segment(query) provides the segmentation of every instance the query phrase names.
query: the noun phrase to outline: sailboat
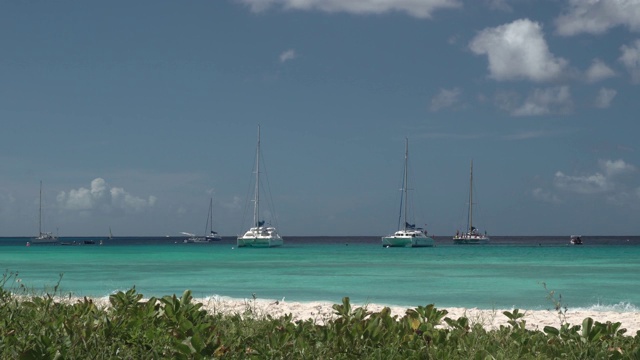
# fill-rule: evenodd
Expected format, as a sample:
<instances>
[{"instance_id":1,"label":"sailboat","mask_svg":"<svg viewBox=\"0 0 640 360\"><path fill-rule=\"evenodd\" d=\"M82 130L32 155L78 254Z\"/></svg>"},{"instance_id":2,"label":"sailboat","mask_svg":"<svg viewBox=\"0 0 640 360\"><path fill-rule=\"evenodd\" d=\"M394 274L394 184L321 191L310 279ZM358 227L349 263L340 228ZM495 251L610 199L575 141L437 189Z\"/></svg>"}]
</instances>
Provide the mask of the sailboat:
<instances>
[{"instance_id":1,"label":"sailboat","mask_svg":"<svg viewBox=\"0 0 640 360\"><path fill-rule=\"evenodd\" d=\"M407 219L408 201L408 137L405 144L405 158L403 184L402 190L404 195L401 198L401 213L399 218L403 219L403 225L401 229L398 225L399 229L393 234L382 238L382 247L433 247L435 242L433 238L427 236L427 231L422 228L416 227L415 224L410 224Z\"/></svg>"},{"instance_id":2,"label":"sailboat","mask_svg":"<svg viewBox=\"0 0 640 360\"><path fill-rule=\"evenodd\" d=\"M473 161L471 161L470 172L469 204L468 213L468 226L466 232L461 232L457 231L455 236L453 238L453 244L487 244L491 241L486 232L483 235L473 224Z\"/></svg>"},{"instance_id":3,"label":"sailboat","mask_svg":"<svg viewBox=\"0 0 640 360\"><path fill-rule=\"evenodd\" d=\"M42 181L40 181L40 196L39 201L40 205L39 206L39 235L32 240L32 244L54 244L58 243L58 238L50 232L43 232L42 229Z\"/></svg>"},{"instance_id":4,"label":"sailboat","mask_svg":"<svg viewBox=\"0 0 640 360\"><path fill-rule=\"evenodd\" d=\"M222 238L217 232L213 230L213 207L212 198L210 198L210 203L206 226L205 231L205 239L208 241L218 241L222 240Z\"/></svg>"},{"instance_id":5,"label":"sailboat","mask_svg":"<svg viewBox=\"0 0 640 360\"><path fill-rule=\"evenodd\" d=\"M278 233L275 227L271 226L265 226L265 221L260 220L260 135L260 126L258 126L258 135L256 155L256 164L255 171L256 177L255 181L253 219L252 225L248 231L246 231L244 235L237 237L237 247L278 247L283 245L283 239Z\"/></svg>"}]
</instances>

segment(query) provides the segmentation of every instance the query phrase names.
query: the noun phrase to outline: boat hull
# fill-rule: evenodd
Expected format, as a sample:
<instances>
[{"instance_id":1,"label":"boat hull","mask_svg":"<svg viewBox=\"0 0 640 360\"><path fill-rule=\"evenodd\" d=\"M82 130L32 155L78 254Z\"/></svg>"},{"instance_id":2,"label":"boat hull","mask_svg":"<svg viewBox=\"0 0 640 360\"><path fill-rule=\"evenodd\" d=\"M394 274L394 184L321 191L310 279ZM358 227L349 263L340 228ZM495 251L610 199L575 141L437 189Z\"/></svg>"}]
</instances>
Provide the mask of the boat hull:
<instances>
[{"instance_id":1,"label":"boat hull","mask_svg":"<svg viewBox=\"0 0 640 360\"><path fill-rule=\"evenodd\" d=\"M279 247L283 245L283 238L271 238L249 237L239 237L237 240L237 247L251 247L260 248Z\"/></svg>"},{"instance_id":2,"label":"boat hull","mask_svg":"<svg viewBox=\"0 0 640 360\"><path fill-rule=\"evenodd\" d=\"M458 236L453 238L453 242L454 244L463 245L480 245L487 244L490 242L490 238L483 236L475 236L470 237L464 236Z\"/></svg>"},{"instance_id":3,"label":"boat hull","mask_svg":"<svg viewBox=\"0 0 640 360\"><path fill-rule=\"evenodd\" d=\"M435 246L435 242L432 238L428 237L402 237L391 236L387 237L382 237L382 246L385 247L431 247Z\"/></svg>"}]
</instances>

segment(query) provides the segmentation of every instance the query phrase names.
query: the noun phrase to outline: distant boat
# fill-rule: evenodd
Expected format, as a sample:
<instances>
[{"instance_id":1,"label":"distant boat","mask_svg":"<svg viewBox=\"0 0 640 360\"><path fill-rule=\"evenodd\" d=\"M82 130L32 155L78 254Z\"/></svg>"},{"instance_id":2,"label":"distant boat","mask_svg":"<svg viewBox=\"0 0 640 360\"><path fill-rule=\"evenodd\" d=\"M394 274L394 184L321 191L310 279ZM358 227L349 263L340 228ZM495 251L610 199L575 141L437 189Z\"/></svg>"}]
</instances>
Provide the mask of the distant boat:
<instances>
[{"instance_id":1,"label":"distant boat","mask_svg":"<svg viewBox=\"0 0 640 360\"><path fill-rule=\"evenodd\" d=\"M473 162L472 160L470 170L470 180L469 197L468 220L468 226L466 231L461 233L457 231L455 236L453 238L453 244L487 244L491 241L486 232L483 235L473 224Z\"/></svg>"},{"instance_id":2,"label":"distant boat","mask_svg":"<svg viewBox=\"0 0 640 360\"><path fill-rule=\"evenodd\" d=\"M575 245L583 245L583 243L580 235L571 235L570 240L570 244Z\"/></svg>"},{"instance_id":3,"label":"distant boat","mask_svg":"<svg viewBox=\"0 0 640 360\"><path fill-rule=\"evenodd\" d=\"M198 236L192 233L184 232L180 232L184 235L185 235L189 237L185 239L182 241L185 243L208 243L209 241L203 236Z\"/></svg>"},{"instance_id":4,"label":"distant boat","mask_svg":"<svg viewBox=\"0 0 640 360\"><path fill-rule=\"evenodd\" d=\"M283 239L278 233L275 227L271 226L265 226L265 221L260 220L260 211L259 213L260 205L260 126L258 126L258 135L256 155L256 164L255 171L256 177L255 181L254 198L253 221L249 230L245 232L245 234L237 238L237 247L278 247L283 245Z\"/></svg>"},{"instance_id":5,"label":"distant boat","mask_svg":"<svg viewBox=\"0 0 640 360\"><path fill-rule=\"evenodd\" d=\"M205 231L205 238L209 241L220 241L223 239L222 238L217 232L213 230L213 205L212 198L210 198L210 203L206 226Z\"/></svg>"},{"instance_id":6,"label":"distant boat","mask_svg":"<svg viewBox=\"0 0 640 360\"><path fill-rule=\"evenodd\" d=\"M50 232L43 232L42 229L42 181L40 181L40 186L39 209L39 235L32 240L32 244L58 244L58 237L54 235Z\"/></svg>"},{"instance_id":7,"label":"distant boat","mask_svg":"<svg viewBox=\"0 0 640 360\"><path fill-rule=\"evenodd\" d=\"M403 184L402 188L403 194L400 201L401 207L399 219L402 218L402 227L398 223L398 230L393 234L382 238L382 247L433 247L435 242L433 238L427 236L427 231L414 225L416 224L410 224L407 219L408 201L408 139L405 139L405 158Z\"/></svg>"}]
</instances>

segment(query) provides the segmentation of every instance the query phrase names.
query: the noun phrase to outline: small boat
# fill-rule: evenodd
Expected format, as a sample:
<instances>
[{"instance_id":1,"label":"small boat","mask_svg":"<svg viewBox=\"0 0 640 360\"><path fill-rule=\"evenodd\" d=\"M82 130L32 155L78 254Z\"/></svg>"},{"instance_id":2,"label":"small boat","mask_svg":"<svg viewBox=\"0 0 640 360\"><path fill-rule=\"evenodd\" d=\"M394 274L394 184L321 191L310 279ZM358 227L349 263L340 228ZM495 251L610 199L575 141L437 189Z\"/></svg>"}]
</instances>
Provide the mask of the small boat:
<instances>
[{"instance_id":1,"label":"small boat","mask_svg":"<svg viewBox=\"0 0 640 360\"><path fill-rule=\"evenodd\" d=\"M258 126L258 135L256 155L255 178L253 219L251 227L241 236L237 236L237 247L258 247L262 248L273 247L278 247L283 245L283 239L278 233L275 227L271 226L265 226L265 221L260 219L260 149L260 126Z\"/></svg>"},{"instance_id":2,"label":"small boat","mask_svg":"<svg viewBox=\"0 0 640 360\"><path fill-rule=\"evenodd\" d=\"M410 224L407 219L408 207L408 139L405 139L405 161L403 183L402 189L403 193L401 197L401 206L399 220L402 218L402 227L398 223L398 231L391 235L382 237L382 247L433 247L435 243L433 238L427 236L427 231L422 228L416 227L415 224Z\"/></svg>"},{"instance_id":3,"label":"small boat","mask_svg":"<svg viewBox=\"0 0 640 360\"><path fill-rule=\"evenodd\" d=\"M217 232L213 230L213 206L212 199L211 197L210 202L209 210L205 231L205 238L209 241L220 241L223 239L222 238Z\"/></svg>"},{"instance_id":4,"label":"small boat","mask_svg":"<svg viewBox=\"0 0 640 360\"><path fill-rule=\"evenodd\" d=\"M31 244L58 244L58 237L54 235L50 232L43 232L42 229L42 181L40 181L40 199L39 204L40 202L39 209L39 235L33 238Z\"/></svg>"},{"instance_id":5,"label":"small boat","mask_svg":"<svg viewBox=\"0 0 640 360\"><path fill-rule=\"evenodd\" d=\"M455 236L453 238L453 244L488 244L490 241L490 239L485 231L483 235L473 224L473 162L472 160L470 170L470 180L469 197L468 220L468 226L466 232L461 232L457 231Z\"/></svg>"},{"instance_id":6,"label":"small boat","mask_svg":"<svg viewBox=\"0 0 640 360\"><path fill-rule=\"evenodd\" d=\"M207 237L198 236L192 233L184 232L182 232L183 235L187 235L189 237L183 240L184 243L206 243L210 242L205 238Z\"/></svg>"},{"instance_id":7,"label":"small boat","mask_svg":"<svg viewBox=\"0 0 640 360\"><path fill-rule=\"evenodd\" d=\"M582 245L583 243L580 235L571 235L570 240L570 244L575 245Z\"/></svg>"}]
</instances>

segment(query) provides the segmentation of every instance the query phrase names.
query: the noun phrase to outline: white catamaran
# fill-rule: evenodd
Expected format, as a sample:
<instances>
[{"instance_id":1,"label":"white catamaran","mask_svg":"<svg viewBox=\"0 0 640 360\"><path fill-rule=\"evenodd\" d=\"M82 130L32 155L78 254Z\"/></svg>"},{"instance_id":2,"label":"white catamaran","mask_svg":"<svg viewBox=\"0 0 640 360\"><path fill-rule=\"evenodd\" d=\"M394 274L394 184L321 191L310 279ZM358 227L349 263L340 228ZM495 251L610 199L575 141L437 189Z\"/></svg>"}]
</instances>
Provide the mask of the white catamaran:
<instances>
[{"instance_id":1,"label":"white catamaran","mask_svg":"<svg viewBox=\"0 0 640 360\"><path fill-rule=\"evenodd\" d=\"M461 232L457 231L455 236L453 238L453 244L488 244L490 241L490 239L485 231L483 235L473 224L473 162L472 160L470 170L470 184L469 197L468 220L468 226L466 232Z\"/></svg>"},{"instance_id":2,"label":"white catamaran","mask_svg":"<svg viewBox=\"0 0 640 360\"><path fill-rule=\"evenodd\" d=\"M260 200L260 128L258 125L258 135L256 157L256 165L255 169L256 179L255 178L253 221L249 230L245 232L245 234L237 238L237 247L277 247L283 245L283 239L278 233L275 227L271 226L265 226L265 222L260 220L260 214L259 210Z\"/></svg>"},{"instance_id":3,"label":"white catamaran","mask_svg":"<svg viewBox=\"0 0 640 360\"><path fill-rule=\"evenodd\" d=\"M398 224L399 230L393 234L382 238L382 247L434 247L434 242L433 238L427 236L427 231L414 225L416 224L410 224L407 219L408 201L408 139L406 139L405 150L405 161L403 183L402 192L403 190L403 197L401 197L401 213L400 217L404 225L400 229L400 224Z\"/></svg>"},{"instance_id":4,"label":"white catamaran","mask_svg":"<svg viewBox=\"0 0 640 360\"><path fill-rule=\"evenodd\" d=\"M50 232L43 232L42 229L42 181L40 181L40 193L39 204L40 202L39 209L39 235L32 239L32 244L54 244L58 243L58 237L54 235Z\"/></svg>"}]
</instances>

